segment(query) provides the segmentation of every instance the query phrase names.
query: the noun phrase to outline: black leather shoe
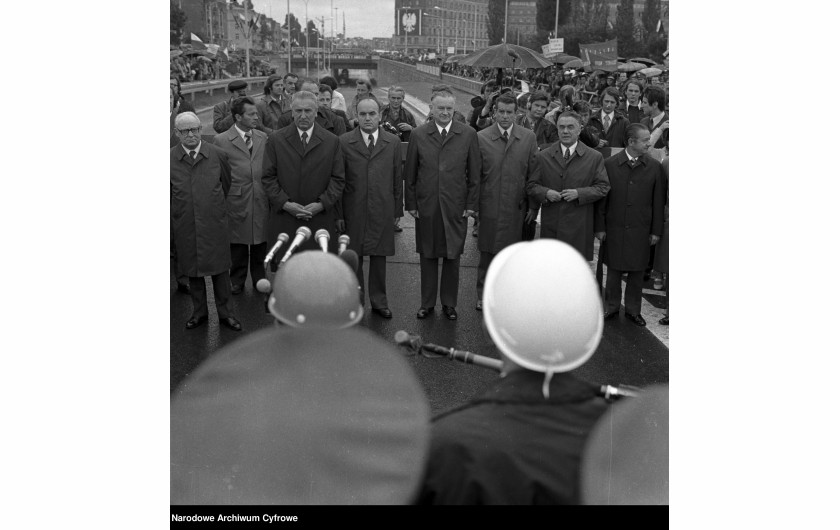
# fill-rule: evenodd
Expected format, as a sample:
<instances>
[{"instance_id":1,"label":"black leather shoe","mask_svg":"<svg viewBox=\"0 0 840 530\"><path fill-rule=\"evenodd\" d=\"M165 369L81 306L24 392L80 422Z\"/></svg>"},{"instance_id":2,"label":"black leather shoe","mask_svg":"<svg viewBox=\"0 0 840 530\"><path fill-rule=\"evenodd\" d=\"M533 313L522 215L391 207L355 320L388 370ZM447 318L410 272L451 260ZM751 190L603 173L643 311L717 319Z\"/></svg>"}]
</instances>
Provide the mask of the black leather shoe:
<instances>
[{"instance_id":1,"label":"black leather shoe","mask_svg":"<svg viewBox=\"0 0 840 530\"><path fill-rule=\"evenodd\" d=\"M190 289L188 284L181 283L177 283L177 292L184 294L190 294Z\"/></svg>"},{"instance_id":2,"label":"black leather shoe","mask_svg":"<svg viewBox=\"0 0 840 530\"><path fill-rule=\"evenodd\" d=\"M625 317L629 319L630 321L639 326L642 327L646 326L646 322L641 315L635 315L625 314Z\"/></svg>"},{"instance_id":3,"label":"black leather shoe","mask_svg":"<svg viewBox=\"0 0 840 530\"><path fill-rule=\"evenodd\" d=\"M391 319L393 315L390 309L386 307L387 308L372 308L372 312L377 314L387 319Z\"/></svg>"},{"instance_id":4,"label":"black leather shoe","mask_svg":"<svg viewBox=\"0 0 840 530\"><path fill-rule=\"evenodd\" d=\"M482 300L478 300L476 304L475 309L478 311L483 311L483 305Z\"/></svg>"},{"instance_id":5,"label":"black leather shoe","mask_svg":"<svg viewBox=\"0 0 840 530\"><path fill-rule=\"evenodd\" d=\"M241 323L237 319L233 317L229 317L220 319L220 323L231 329L235 331L241 331L242 329Z\"/></svg>"},{"instance_id":6,"label":"black leather shoe","mask_svg":"<svg viewBox=\"0 0 840 530\"><path fill-rule=\"evenodd\" d=\"M610 312L605 312L604 315L604 320L608 320L613 318L618 315L618 311L614 311Z\"/></svg>"},{"instance_id":7,"label":"black leather shoe","mask_svg":"<svg viewBox=\"0 0 840 530\"><path fill-rule=\"evenodd\" d=\"M670 317L666 316L659 320L659 324L664 326L668 326L669 324L669 318Z\"/></svg>"},{"instance_id":8,"label":"black leather shoe","mask_svg":"<svg viewBox=\"0 0 840 530\"><path fill-rule=\"evenodd\" d=\"M417 313L417 315L416 315L418 319L424 319L434 312L434 307L430 307L432 308L420 308Z\"/></svg>"},{"instance_id":9,"label":"black leather shoe","mask_svg":"<svg viewBox=\"0 0 840 530\"><path fill-rule=\"evenodd\" d=\"M451 320L456 320L457 318L457 313L454 307L447 306L443 306L443 312L448 319Z\"/></svg>"},{"instance_id":10,"label":"black leather shoe","mask_svg":"<svg viewBox=\"0 0 840 530\"><path fill-rule=\"evenodd\" d=\"M231 293L234 295L238 295L242 293L244 289L244 285L233 285L231 289Z\"/></svg>"},{"instance_id":11,"label":"black leather shoe","mask_svg":"<svg viewBox=\"0 0 840 530\"><path fill-rule=\"evenodd\" d=\"M186 323L186 329L193 329L206 322L207 322L208 318L207 316L198 317L192 316Z\"/></svg>"}]
</instances>

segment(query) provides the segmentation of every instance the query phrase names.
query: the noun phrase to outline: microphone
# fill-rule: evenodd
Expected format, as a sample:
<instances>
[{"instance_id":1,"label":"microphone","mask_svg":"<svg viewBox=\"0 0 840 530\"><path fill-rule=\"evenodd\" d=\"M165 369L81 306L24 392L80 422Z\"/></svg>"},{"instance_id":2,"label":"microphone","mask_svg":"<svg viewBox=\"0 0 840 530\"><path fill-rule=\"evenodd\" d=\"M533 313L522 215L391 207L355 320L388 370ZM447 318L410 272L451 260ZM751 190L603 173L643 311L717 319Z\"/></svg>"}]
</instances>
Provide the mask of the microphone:
<instances>
[{"instance_id":1,"label":"microphone","mask_svg":"<svg viewBox=\"0 0 840 530\"><path fill-rule=\"evenodd\" d=\"M358 255L355 251L351 250L346 250L341 252L339 256L351 269L355 274L358 269L360 260Z\"/></svg>"},{"instance_id":2,"label":"microphone","mask_svg":"<svg viewBox=\"0 0 840 530\"><path fill-rule=\"evenodd\" d=\"M407 346L410 349L415 352L419 352L421 345L421 339L419 335L413 335L403 330L400 330L395 333L394 338L395 342L399 345Z\"/></svg>"},{"instance_id":3,"label":"microphone","mask_svg":"<svg viewBox=\"0 0 840 530\"><path fill-rule=\"evenodd\" d=\"M328 252L328 244L330 239L330 235L328 230L324 229L319 229L315 234L315 238L321 248L323 252Z\"/></svg>"},{"instance_id":4,"label":"microphone","mask_svg":"<svg viewBox=\"0 0 840 530\"><path fill-rule=\"evenodd\" d=\"M288 234L284 233L280 233L277 238L276 242L266 255L264 262L264 267L268 267L269 264L273 259L275 255L280 249L289 239Z\"/></svg>"},{"instance_id":5,"label":"microphone","mask_svg":"<svg viewBox=\"0 0 840 530\"><path fill-rule=\"evenodd\" d=\"M339 237L338 242L339 246L338 247L338 253L339 255L343 253L347 248L348 244L349 246L350 239L349 235L344 234Z\"/></svg>"},{"instance_id":6,"label":"microphone","mask_svg":"<svg viewBox=\"0 0 840 530\"><path fill-rule=\"evenodd\" d=\"M285 263L291 256L292 254L300 245L309 240L312 235L311 231L308 227L302 226L297 229L294 239L283 258L282 257L281 263Z\"/></svg>"}]
</instances>

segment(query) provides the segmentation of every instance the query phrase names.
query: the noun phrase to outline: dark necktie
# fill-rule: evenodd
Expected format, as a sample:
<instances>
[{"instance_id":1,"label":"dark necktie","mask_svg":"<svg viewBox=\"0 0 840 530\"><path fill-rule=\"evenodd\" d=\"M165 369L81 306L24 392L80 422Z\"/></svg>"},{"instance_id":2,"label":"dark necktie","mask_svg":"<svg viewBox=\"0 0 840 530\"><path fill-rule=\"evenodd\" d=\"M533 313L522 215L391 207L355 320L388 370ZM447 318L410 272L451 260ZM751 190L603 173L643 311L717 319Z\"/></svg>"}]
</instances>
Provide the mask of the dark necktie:
<instances>
[{"instance_id":1,"label":"dark necktie","mask_svg":"<svg viewBox=\"0 0 840 530\"><path fill-rule=\"evenodd\" d=\"M446 140L445 139L447 135L447 131L444 127L441 132L441 136L442 140Z\"/></svg>"},{"instance_id":2,"label":"dark necktie","mask_svg":"<svg viewBox=\"0 0 840 530\"><path fill-rule=\"evenodd\" d=\"M374 138L372 134L369 134L368 139L368 147L369 153L371 153L372 155L375 146L374 142Z\"/></svg>"},{"instance_id":3,"label":"dark necktie","mask_svg":"<svg viewBox=\"0 0 840 530\"><path fill-rule=\"evenodd\" d=\"M249 152L252 152L253 147L252 134L252 133L253 132L249 131L245 134L246 146L248 148Z\"/></svg>"},{"instance_id":4,"label":"dark necktie","mask_svg":"<svg viewBox=\"0 0 840 530\"><path fill-rule=\"evenodd\" d=\"M303 144L304 147L306 147L307 143L307 133L305 132L304 131L301 135L301 140Z\"/></svg>"},{"instance_id":5,"label":"dark necktie","mask_svg":"<svg viewBox=\"0 0 840 530\"><path fill-rule=\"evenodd\" d=\"M631 159L630 164L631 168L633 168L637 165L638 157Z\"/></svg>"},{"instance_id":6,"label":"dark necktie","mask_svg":"<svg viewBox=\"0 0 840 530\"><path fill-rule=\"evenodd\" d=\"M604 118L603 123L603 127L605 132L608 131L610 126L611 122L609 115L605 115Z\"/></svg>"},{"instance_id":7,"label":"dark necktie","mask_svg":"<svg viewBox=\"0 0 840 530\"><path fill-rule=\"evenodd\" d=\"M197 155L196 151L192 150L190 152L189 150L189 155L194 162L195 160Z\"/></svg>"},{"instance_id":8,"label":"dark necktie","mask_svg":"<svg viewBox=\"0 0 840 530\"><path fill-rule=\"evenodd\" d=\"M508 132L509 131L505 130L502 137L505 142L507 142L509 138Z\"/></svg>"},{"instance_id":9,"label":"dark necktie","mask_svg":"<svg viewBox=\"0 0 840 530\"><path fill-rule=\"evenodd\" d=\"M569 160L571 155L570 156L571 151L570 148L566 148L565 151L564 156L564 160L568 163Z\"/></svg>"}]
</instances>

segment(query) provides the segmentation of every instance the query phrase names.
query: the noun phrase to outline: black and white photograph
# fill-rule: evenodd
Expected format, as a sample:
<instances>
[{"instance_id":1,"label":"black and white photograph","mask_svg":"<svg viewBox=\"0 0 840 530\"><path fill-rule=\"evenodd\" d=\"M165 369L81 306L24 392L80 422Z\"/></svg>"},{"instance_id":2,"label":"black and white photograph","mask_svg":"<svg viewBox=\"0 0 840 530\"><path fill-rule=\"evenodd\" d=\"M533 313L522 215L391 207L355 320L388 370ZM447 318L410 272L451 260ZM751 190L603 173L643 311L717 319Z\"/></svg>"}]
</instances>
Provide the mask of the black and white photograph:
<instances>
[{"instance_id":1,"label":"black and white photograph","mask_svg":"<svg viewBox=\"0 0 840 530\"><path fill-rule=\"evenodd\" d=\"M668 309L669 1L511 0L231 1L171 0L170 81L171 98L170 171L172 245L170 254L171 500L172 505L479 505L668 504L669 313Z\"/></svg>"},{"instance_id":2,"label":"black and white photograph","mask_svg":"<svg viewBox=\"0 0 840 530\"><path fill-rule=\"evenodd\" d=\"M316 527L464 526L514 528L574 517L572 524L688 528L828 528L836 521L837 432L834 408L838 285L831 280L837 187L833 162L833 58L839 6L830 3L699 0L167 0L148 2L32 2L6 5L4 200L3 395L6 525L12 528L138 528L290 525ZM169 151L163 151L163 77L169 70Z\"/></svg>"}]
</instances>

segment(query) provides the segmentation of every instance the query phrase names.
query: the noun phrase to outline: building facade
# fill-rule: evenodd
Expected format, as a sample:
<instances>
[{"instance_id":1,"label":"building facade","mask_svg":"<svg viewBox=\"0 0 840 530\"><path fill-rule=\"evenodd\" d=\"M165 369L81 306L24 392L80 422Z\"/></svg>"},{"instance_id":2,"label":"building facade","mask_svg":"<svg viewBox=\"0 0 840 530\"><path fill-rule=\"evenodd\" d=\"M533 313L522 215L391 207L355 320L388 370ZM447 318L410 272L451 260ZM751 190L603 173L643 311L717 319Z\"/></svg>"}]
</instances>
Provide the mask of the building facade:
<instances>
[{"instance_id":1,"label":"building facade","mask_svg":"<svg viewBox=\"0 0 840 530\"><path fill-rule=\"evenodd\" d=\"M521 45L529 37L537 32L537 4L536 0L510 0L508 3L508 26L506 43Z\"/></svg>"},{"instance_id":2,"label":"building facade","mask_svg":"<svg viewBox=\"0 0 840 530\"><path fill-rule=\"evenodd\" d=\"M489 43L487 31L488 11L488 1L464 0L395 0L393 45L395 50L412 56L430 52L445 54L450 47L456 54L469 52L488 47Z\"/></svg>"}]
</instances>

